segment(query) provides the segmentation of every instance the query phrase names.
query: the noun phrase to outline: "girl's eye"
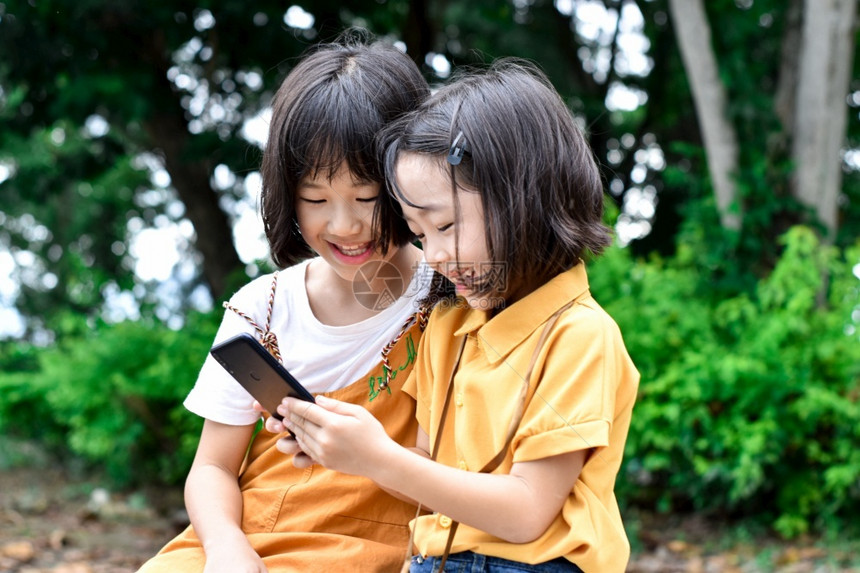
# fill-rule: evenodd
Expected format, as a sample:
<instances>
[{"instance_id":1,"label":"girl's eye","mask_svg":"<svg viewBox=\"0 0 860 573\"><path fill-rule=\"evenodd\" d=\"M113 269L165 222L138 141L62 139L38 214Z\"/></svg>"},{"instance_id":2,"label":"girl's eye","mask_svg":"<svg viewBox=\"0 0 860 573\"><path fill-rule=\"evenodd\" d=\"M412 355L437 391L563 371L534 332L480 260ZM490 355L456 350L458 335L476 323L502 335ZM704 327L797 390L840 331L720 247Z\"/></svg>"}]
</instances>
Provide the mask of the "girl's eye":
<instances>
[{"instance_id":1,"label":"girl's eye","mask_svg":"<svg viewBox=\"0 0 860 573\"><path fill-rule=\"evenodd\" d=\"M436 228L438 229L437 230L442 233L443 233L448 230L453 226L453 223L449 223Z\"/></svg>"},{"instance_id":2,"label":"girl's eye","mask_svg":"<svg viewBox=\"0 0 860 573\"><path fill-rule=\"evenodd\" d=\"M359 198L355 199L359 202L366 203L374 203L378 200L378 196L373 196L375 197L361 198Z\"/></svg>"},{"instance_id":3,"label":"girl's eye","mask_svg":"<svg viewBox=\"0 0 860 573\"><path fill-rule=\"evenodd\" d=\"M300 200L307 203L314 204L320 204L325 203L325 199L312 199L308 198L300 197Z\"/></svg>"}]
</instances>

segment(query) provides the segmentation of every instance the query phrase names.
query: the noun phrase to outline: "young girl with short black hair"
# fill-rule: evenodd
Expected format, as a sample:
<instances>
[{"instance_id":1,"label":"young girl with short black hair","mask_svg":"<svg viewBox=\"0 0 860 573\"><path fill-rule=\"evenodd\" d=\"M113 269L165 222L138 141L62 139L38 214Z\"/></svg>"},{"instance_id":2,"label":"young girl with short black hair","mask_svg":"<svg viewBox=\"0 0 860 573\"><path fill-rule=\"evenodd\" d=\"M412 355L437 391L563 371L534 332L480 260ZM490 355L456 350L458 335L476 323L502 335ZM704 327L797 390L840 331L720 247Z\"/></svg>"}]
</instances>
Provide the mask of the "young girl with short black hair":
<instances>
[{"instance_id":1,"label":"young girl with short black hair","mask_svg":"<svg viewBox=\"0 0 860 573\"><path fill-rule=\"evenodd\" d=\"M545 76L532 65L505 60L482 72L471 73L444 87L417 110L383 130L382 145L394 203L380 203L383 222L391 212L402 215L423 246L425 260L455 284L457 300L435 308L419 347L415 367L403 390L416 398L419 429L414 451L389 440L380 424L365 409L325 398L312 405L288 399L279 408L304 452L325 467L369 477L382 487L421 503L429 512L412 521L415 554L410 571L551 571L624 572L630 548L613 491L623 452L639 378L616 325L589 293L584 259L598 255L611 239L602 221L604 188L590 148L570 113Z\"/></svg>"},{"instance_id":2,"label":"young girl with short black hair","mask_svg":"<svg viewBox=\"0 0 860 573\"><path fill-rule=\"evenodd\" d=\"M384 125L418 106L429 94L429 87L411 58L390 43L374 42L360 33L348 33L336 42L315 47L292 69L275 96L269 133L262 164L262 215L273 261L283 270L254 279L232 296L214 342L218 342L244 331L254 335L312 392L366 408L381 420L390 439L411 443L415 436L414 401L399 390L414 362L416 345L426 322L430 273L403 222L381 242L373 224L373 212L383 186L383 171L373 149L374 137ZM205 419L197 451L186 482L185 499L191 525L142 567L141 573L180 572L350 571L376 573L399 568L415 507L380 490L370 480L317 467L307 468L274 447L279 436L255 429L260 417L252 398L212 357L207 358L184 406Z\"/></svg>"}]
</instances>

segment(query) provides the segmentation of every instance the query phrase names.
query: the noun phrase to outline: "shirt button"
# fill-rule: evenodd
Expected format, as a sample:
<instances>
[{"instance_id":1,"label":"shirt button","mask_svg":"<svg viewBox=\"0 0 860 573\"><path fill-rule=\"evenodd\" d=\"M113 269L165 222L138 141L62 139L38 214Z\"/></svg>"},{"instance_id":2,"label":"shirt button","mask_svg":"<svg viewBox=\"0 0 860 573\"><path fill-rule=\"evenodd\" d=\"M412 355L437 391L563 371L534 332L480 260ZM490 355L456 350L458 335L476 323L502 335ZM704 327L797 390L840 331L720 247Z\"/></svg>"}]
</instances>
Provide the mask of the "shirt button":
<instances>
[{"instance_id":1,"label":"shirt button","mask_svg":"<svg viewBox=\"0 0 860 573\"><path fill-rule=\"evenodd\" d=\"M458 393L455 398L455 402L457 406L462 406L464 402L462 393Z\"/></svg>"},{"instance_id":2,"label":"shirt button","mask_svg":"<svg viewBox=\"0 0 860 573\"><path fill-rule=\"evenodd\" d=\"M452 522L451 518L447 516L443 515L439 517L439 525L444 528L448 528L451 526Z\"/></svg>"},{"instance_id":3,"label":"shirt button","mask_svg":"<svg viewBox=\"0 0 860 573\"><path fill-rule=\"evenodd\" d=\"M460 460L458 464L458 465L461 470L465 470L467 469L467 465L465 461L464 460Z\"/></svg>"}]
</instances>

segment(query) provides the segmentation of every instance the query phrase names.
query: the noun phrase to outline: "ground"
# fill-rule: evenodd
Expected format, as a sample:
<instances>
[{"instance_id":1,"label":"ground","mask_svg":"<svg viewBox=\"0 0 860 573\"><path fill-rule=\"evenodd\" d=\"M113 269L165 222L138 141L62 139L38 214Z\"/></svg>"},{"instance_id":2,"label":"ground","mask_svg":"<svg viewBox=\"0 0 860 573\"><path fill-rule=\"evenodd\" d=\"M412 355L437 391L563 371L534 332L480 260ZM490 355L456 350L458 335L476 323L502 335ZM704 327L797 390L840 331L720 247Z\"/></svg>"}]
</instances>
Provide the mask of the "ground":
<instances>
[{"instance_id":1,"label":"ground","mask_svg":"<svg viewBox=\"0 0 860 573\"><path fill-rule=\"evenodd\" d=\"M0 572L19 573L132 573L185 525L186 517L182 509L181 490L175 489L111 494L94 480L65 475L58 467L3 469L0 493ZM695 517L637 515L633 517L638 532L628 573L756 573L760 572L805 573L860 572L860 540L795 540L789 543L758 532L754 536L742 527L719 524Z\"/></svg>"}]
</instances>

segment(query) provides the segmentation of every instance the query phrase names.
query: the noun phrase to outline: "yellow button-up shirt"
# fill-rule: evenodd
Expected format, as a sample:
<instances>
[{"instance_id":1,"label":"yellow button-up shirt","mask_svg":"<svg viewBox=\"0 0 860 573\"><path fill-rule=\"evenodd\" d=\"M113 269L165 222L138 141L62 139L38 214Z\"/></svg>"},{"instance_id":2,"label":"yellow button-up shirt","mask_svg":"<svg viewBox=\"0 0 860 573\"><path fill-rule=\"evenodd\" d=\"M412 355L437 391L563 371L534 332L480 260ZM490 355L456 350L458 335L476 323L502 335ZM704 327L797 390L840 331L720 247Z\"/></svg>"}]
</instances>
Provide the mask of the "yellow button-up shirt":
<instances>
[{"instance_id":1,"label":"yellow button-up shirt","mask_svg":"<svg viewBox=\"0 0 860 573\"><path fill-rule=\"evenodd\" d=\"M446 386L463 335L469 336L453 384L453 404L442 432L437 461L446 465L478 471L502 449L522 384L547 319L573 299L574 304L561 314L539 351L529 386L524 414L505 459L493 473L509 473L513 463L530 461L584 449L592 450L562 510L543 535L530 543L513 544L461 523L450 552L471 551L528 563L538 563L564 556L585 571L623 572L629 558L629 546L613 491L622 456L640 376L626 352L618 327L590 295L583 263L558 276L491 318L485 311L470 309L461 298L454 304L440 305L433 313L420 344L414 369L403 389L417 400L417 420L434 444L446 393ZM451 523L446 516L426 515L414 521L416 547L424 556L443 554Z\"/></svg>"}]
</instances>

